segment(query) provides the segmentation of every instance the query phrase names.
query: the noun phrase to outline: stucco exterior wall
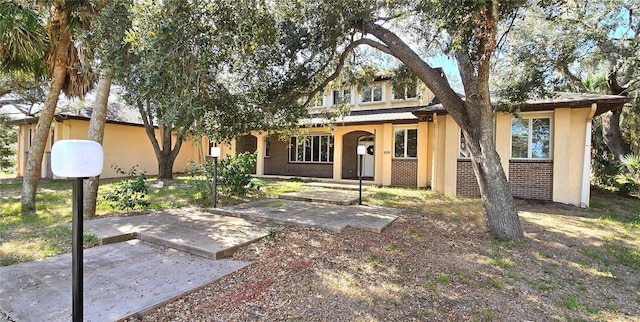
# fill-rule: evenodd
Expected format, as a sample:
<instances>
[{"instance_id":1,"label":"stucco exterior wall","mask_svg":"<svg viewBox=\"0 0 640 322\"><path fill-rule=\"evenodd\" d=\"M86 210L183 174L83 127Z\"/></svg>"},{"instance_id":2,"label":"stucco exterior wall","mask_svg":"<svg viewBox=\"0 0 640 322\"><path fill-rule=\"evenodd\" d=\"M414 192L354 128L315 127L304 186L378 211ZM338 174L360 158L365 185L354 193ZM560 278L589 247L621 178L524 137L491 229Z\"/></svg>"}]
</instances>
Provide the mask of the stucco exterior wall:
<instances>
[{"instance_id":1,"label":"stucco exterior wall","mask_svg":"<svg viewBox=\"0 0 640 322\"><path fill-rule=\"evenodd\" d=\"M563 140L555 140L553 148L554 154L554 183L553 200L558 202L581 206L582 183L583 175L589 176L589 173L583 173L583 166L585 161L590 162L584 159L586 124L592 110L588 108L575 109L563 108L561 109L556 109L554 127L555 135Z\"/></svg>"}]
</instances>

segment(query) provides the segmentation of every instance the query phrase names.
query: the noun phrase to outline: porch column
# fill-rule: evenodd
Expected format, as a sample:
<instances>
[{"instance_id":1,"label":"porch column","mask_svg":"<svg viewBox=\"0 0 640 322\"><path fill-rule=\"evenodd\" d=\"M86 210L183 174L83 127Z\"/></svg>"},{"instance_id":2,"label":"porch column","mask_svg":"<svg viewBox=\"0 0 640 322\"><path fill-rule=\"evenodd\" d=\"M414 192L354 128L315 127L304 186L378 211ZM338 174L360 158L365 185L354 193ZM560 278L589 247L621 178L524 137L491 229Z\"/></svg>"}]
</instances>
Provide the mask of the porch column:
<instances>
[{"instance_id":1,"label":"porch column","mask_svg":"<svg viewBox=\"0 0 640 322\"><path fill-rule=\"evenodd\" d=\"M255 133L251 133L256 137L257 142L256 143L256 150L257 154L256 158L256 176L260 176L264 175L264 164L265 150L265 146L264 142L265 140L266 134L261 132L253 132Z\"/></svg>"},{"instance_id":2,"label":"porch column","mask_svg":"<svg viewBox=\"0 0 640 322\"><path fill-rule=\"evenodd\" d=\"M450 115L446 115L445 118L446 122L445 135L445 144L444 157L445 161L443 165L445 167L444 172L444 193L454 196L456 195L457 181L457 161L459 153L460 135L460 129L456 122Z\"/></svg>"},{"instance_id":3,"label":"porch column","mask_svg":"<svg viewBox=\"0 0 640 322\"><path fill-rule=\"evenodd\" d=\"M393 150L394 131L391 123L385 123L381 134L382 140L382 145L381 145L383 153L382 158L382 167L384 171L382 175L382 186L391 186L392 172Z\"/></svg>"},{"instance_id":4,"label":"porch column","mask_svg":"<svg viewBox=\"0 0 640 322\"><path fill-rule=\"evenodd\" d=\"M428 150L431 148L428 143L429 142L428 133L428 122L424 121L418 123L418 139L417 146L418 144L417 157L417 187L426 187L428 184L427 176L428 178Z\"/></svg>"},{"instance_id":5,"label":"porch column","mask_svg":"<svg viewBox=\"0 0 640 322\"><path fill-rule=\"evenodd\" d=\"M343 154L342 156L343 148L343 143L344 129L336 128L333 133L334 137L334 147L333 152L334 150L333 173L333 180L338 180L342 179L342 168Z\"/></svg>"}]
</instances>

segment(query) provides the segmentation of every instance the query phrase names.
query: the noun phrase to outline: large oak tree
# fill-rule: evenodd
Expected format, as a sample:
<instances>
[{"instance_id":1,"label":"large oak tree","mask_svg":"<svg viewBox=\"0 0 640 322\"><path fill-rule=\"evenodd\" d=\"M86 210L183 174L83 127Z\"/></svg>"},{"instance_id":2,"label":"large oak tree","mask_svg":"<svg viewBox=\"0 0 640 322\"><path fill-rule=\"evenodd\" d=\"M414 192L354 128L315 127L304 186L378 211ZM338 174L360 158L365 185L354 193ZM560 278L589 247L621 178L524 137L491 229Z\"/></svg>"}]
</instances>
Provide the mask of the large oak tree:
<instances>
[{"instance_id":1,"label":"large oak tree","mask_svg":"<svg viewBox=\"0 0 640 322\"><path fill-rule=\"evenodd\" d=\"M523 234L511 190L494 145L494 110L490 101L489 79L492 61L500 36L499 31L502 21L510 21L519 16L521 6L527 5L527 1L469 1L463 2L452 0L424 1L398 1L388 2L360 0L362 1L283 1L276 9L280 31L280 54L274 54L274 62L284 67L264 71L271 79L269 88L282 92L293 93L292 98L298 100L301 96L309 98L329 84L340 72L354 49L363 45L370 46L396 58L409 68L440 100L447 111L460 127L470 150L472 164L478 181L492 236L501 239L521 239ZM457 60L464 89L464 100L456 93L441 72L426 62L429 57L428 45L438 44L443 51Z\"/></svg>"}]
</instances>

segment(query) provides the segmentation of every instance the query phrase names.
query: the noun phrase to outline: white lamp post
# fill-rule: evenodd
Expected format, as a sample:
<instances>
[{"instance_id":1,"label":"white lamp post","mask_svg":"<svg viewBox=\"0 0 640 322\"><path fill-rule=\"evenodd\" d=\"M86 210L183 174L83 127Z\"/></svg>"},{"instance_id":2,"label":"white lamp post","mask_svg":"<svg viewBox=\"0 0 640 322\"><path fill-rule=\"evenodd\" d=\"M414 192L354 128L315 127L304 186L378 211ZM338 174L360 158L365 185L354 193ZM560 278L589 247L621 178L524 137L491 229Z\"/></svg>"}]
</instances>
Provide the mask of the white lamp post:
<instances>
[{"instance_id":1,"label":"white lamp post","mask_svg":"<svg viewBox=\"0 0 640 322\"><path fill-rule=\"evenodd\" d=\"M359 157L359 195L358 204L362 206L362 184L363 164L363 157L365 153L366 155L366 147L363 145L358 145L357 148L357 154Z\"/></svg>"},{"instance_id":2,"label":"white lamp post","mask_svg":"<svg viewBox=\"0 0 640 322\"><path fill-rule=\"evenodd\" d=\"M221 147L214 146L212 147L211 148L210 154L214 159L214 170L213 191L213 207L216 208L217 206L217 169L218 157L219 159L221 153L220 148Z\"/></svg>"},{"instance_id":3,"label":"white lamp post","mask_svg":"<svg viewBox=\"0 0 640 322\"><path fill-rule=\"evenodd\" d=\"M62 140L56 142L53 146L51 152L51 164L52 172L58 177L77 178L73 182L72 198L73 202L72 211L73 213L72 224L72 313L73 321L82 321L83 317L83 300L82 296L83 288L83 178L99 175L102 171L103 167L103 149L101 145L95 141L81 140Z\"/></svg>"}]
</instances>

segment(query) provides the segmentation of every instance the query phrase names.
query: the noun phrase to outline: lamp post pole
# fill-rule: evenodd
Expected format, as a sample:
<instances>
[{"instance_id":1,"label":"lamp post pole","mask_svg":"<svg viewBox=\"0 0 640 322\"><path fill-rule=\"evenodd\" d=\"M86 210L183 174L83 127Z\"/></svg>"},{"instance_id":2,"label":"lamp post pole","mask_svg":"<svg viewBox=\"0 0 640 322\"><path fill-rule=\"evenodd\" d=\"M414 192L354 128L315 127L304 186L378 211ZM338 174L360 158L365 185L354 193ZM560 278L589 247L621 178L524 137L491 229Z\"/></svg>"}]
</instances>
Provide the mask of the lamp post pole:
<instances>
[{"instance_id":1,"label":"lamp post pole","mask_svg":"<svg viewBox=\"0 0 640 322\"><path fill-rule=\"evenodd\" d=\"M103 148L98 142L86 140L62 140L55 142L51 150L51 164L52 172L57 176L61 177L74 178L73 182L72 199L72 320L75 322L81 322L83 319L83 205L83 183L85 178L99 175L102 171L103 165Z\"/></svg>"},{"instance_id":2,"label":"lamp post pole","mask_svg":"<svg viewBox=\"0 0 640 322\"><path fill-rule=\"evenodd\" d=\"M72 316L74 322L82 321L83 317L83 182L84 178L77 178L73 181L72 200L73 198L72 209L73 214L72 223Z\"/></svg>"},{"instance_id":3,"label":"lamp post pole","mask_svg":"<svg viewBox=\"0 0 640 322\"><path fill-rule=\"evenodd\" d=\"M364 155L366 152L366 147L362 145L358 145L357 148L357 153L359 157L359 193L358 204L362 206L362 184L363 164L363 159Z\"/></svg>"},{"instance_id":4,"label":"lamp post pole","mask_svg":"<svg viewBox=\"0 0 640 322\"><path fill-rule=\"evenodd\" d=\"M211 150L210 154L214 159L214 168L213 189L213 208L217 208L217 179L218 173L217 175L218 169L217 171L218 163L218 159L220 156L220 148L216 146L212 147Z\"/></svg>"}]
</instances>

